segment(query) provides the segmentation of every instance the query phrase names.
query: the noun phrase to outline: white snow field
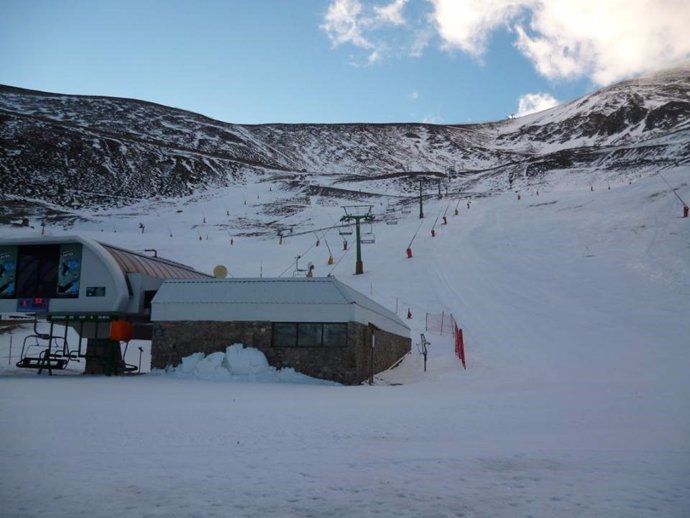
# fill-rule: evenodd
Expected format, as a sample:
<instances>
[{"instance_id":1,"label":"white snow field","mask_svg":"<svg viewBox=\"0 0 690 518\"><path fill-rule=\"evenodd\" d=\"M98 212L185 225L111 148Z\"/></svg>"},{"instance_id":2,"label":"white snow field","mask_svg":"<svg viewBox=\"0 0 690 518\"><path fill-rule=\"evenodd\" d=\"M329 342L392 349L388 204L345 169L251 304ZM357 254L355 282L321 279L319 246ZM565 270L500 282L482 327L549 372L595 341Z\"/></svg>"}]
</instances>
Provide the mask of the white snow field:
<instances>
[{"instance_id":1,"label":"white snow field","mask_svg":"<svg viewBox=\"0 0 690 518\"><path fill-rule=\"evenodd\" d=\"M690 517L690 219L682 218L682 205L658 175L614 186L577 184L565 174L534 190L476 198L455 217L451 200L447 226L439 223L432 239L430 227L449 200L428 202L410 260L404 251L420 223L415 210L396 225L375 224L376 244L364 248L365 275L354 276L354 246L345 253L336 230L325 234L337 262L333 275L405 316L410 308L414 343L419 342L427 313L452 312L464 331L468 363L466 372L455 358L451 338L426 331L431 355L426 374L416 347L397 369L378 375L375 386L340 386L273 370L269 377L256 351L235 347L229 356L189 360L187 371L114 378L64 374L51 377L13 368L25 330L15 331L13 357L9 359L9 334L0 335L0 515L4 517L46 516L127 517L456 517ZM160 255L208 271L223 262L234 276L291 276L296 254L302 267L312 260L318 276L330 273L324 239L316 248L314 234L288 236L280 247L277 238L236 237L231 247L228 232L212 225L229 214L251 214L253 198L271 199L267 185L256 184L242 192L220 192L176 206L150 203L100 213L71 229L49 228L49 233L76 233L132 249L157 248ZM343 213L336 204L324 205L315 200L311 213L293 216L299 230L328 226ZM668 169L664 174L683 199L690 200L690 167ZM244 366L218 374L215 369L224 362ZM7 237L40 232L2 228ZM127 361L137 364L138 350L130 346Z\"/></svg>"}]
</instances>

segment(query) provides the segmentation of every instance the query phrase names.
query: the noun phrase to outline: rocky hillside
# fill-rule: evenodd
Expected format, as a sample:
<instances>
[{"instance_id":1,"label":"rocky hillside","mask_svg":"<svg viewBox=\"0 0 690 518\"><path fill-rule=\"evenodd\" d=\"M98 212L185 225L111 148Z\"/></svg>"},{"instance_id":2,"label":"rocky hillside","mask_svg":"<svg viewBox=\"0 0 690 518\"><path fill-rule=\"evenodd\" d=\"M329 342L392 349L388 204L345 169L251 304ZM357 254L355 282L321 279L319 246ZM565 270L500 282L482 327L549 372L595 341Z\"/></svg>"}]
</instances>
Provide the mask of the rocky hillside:
<instances>
[{"instance_id":1,"label":"rocky hillside","mask_svg":"<svg viewBox=\"0 0 690 518\"><path fill-rule=\"evenodd\" d=\"M481 125L361 124L236 125L216 121L197 114L137 100L102 97L53 94L0 86L0 180L3 197L40 200L66 208L129 204L134 199L183 196L218 186L240 185L249 181L275 182L278 188L338 195L349 191L392 194L410 192L419 173L448 178L447 189L463 191L516 188L523 183L539 183L553 170L596 171L604 181L623 175L647 175L663 165L690 160L690 65L610 86L566 105L526 117Z\"/></svg>"}]
</instances>

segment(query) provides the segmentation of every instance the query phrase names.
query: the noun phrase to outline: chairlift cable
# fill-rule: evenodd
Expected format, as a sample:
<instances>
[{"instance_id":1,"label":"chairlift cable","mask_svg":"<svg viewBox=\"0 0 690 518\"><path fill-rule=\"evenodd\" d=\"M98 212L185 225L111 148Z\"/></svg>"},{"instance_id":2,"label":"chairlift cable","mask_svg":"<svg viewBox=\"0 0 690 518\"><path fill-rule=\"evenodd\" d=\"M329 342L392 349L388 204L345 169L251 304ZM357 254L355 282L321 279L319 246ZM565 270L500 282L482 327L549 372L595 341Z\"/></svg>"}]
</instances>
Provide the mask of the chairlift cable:
<instances>
[{"instance_id":1,"label":"chairlift cable","mask_svg":"<svg viewBox=\"0 0 690 518\"><path fill-rule=\"evenodd\" d=\"M329 272L327 276L330 277L335 269L339 264L348 254L350 250L349 248L348 251L347 249L333 266Z\"/></svg>"},{"instance_id":2,"label":"chairlift cable","mask_svg":"<svg viewBox=\"0 0 690 518\"><path fill-rule=\"evenodd\" d=\"M315 247L315 243L313 243L306 251L299 255L300 258L304 257L307 254L311 251L311 249ZM292 262L278 277L282 277L289 269L293 267L293 266Z\"/></svg>"},{"instance_id":3,"label":"chairlift cable","mask_svg":"<svg viewBox=\"0 0 690 518\"><path fill-rule=\"evenodd\" d=\"M680 200L684 207L688 205L685 202L681 197L671 185L661 172L662 170L663 169L658 169L657 173L663 180L668 186L672 193Z\"/></svg>"},{"instance_id":4,"label":"chairlift cable","mask_svg":"<svg viewBox=\"0 0 690 518\"><path fill-rule=\"evenodd\" d=\"M435 227L441 215L441 210L440 210L435 220L433 225L432 226L432 230L435 230Z\"/></svg>"},{"instance_id":5,"label":"chairlift cable","mask_svg":"<svg viewBox=\"0 0 690 518\"><path fill-rule=\"evenodd\" d=\"M332 257L332 252L329 245L327 240L325 236L326 236L326 234L325 232L323 236L324 242L329 252L329 256L330 254Z\"/></svg>"},{"instance_id":6,"label":"chairlift cable","mask_svg":"<svg viewBox=\"0 0 690 518\"><path fill-rule=\"evenodd\" d=\"M421 223L420 221L420 224L417 230L414 234L407 248L411 248L412 244L416 237L424 222L423 219Z\"/></svg>"}]
</instances>

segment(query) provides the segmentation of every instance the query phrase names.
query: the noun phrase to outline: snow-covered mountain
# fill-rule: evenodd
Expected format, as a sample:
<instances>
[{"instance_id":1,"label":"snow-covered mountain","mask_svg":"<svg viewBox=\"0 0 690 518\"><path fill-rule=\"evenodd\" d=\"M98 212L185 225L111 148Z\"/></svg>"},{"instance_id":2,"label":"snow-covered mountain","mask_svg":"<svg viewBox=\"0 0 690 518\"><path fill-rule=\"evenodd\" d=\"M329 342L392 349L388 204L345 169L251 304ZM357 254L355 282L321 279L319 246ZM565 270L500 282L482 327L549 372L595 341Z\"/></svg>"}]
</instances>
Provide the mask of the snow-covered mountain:
<instances>
[{"instance_id":1,"label":"snow-covered mountain","mask_svg":"<svg viewBox=\"0 0 690 518\"><path fill-rule=\"evenodd\" d=\"M601 183L642 176L664 166L690 159L690 64L608 87L571 103L523 118L473 125L387 124L293 124L239 125L220 122L190 112L131 99L53 94L0 86L0 180L3 194L72 208L128 204L134 199L184 196L215 187L241 185L250 182L275 182L277 190L285 189L286 198L294 199L297 191L327 195L404 194L415 188L418 173L445 177L447 191L488 191L523 188L525 183L539 185L551 170L567 169L574 174L587 170L582 184L593 183L592 173Z\"/></svg>"}]
</instances>

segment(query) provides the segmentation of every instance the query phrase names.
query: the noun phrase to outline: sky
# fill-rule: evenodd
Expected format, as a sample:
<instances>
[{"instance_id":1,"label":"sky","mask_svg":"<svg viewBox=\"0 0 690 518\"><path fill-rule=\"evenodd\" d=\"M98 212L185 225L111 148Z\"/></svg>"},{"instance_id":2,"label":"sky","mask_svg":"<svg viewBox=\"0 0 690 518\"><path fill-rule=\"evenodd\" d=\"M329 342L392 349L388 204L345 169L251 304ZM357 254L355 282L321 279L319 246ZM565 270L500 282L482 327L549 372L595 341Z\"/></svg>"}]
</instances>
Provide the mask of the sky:
<instances>
[{"instance_id":1,"label":"sky","mask_svg":"<svg viewBox=\"0 0 690 518\"><path fill-rule=\"evenodd\" d=\"M690 39L686 34L690 18L690 3L685 0L339 0L101 0L0 0L0 84L51 92L136 98L192 111L227 122L250 124L268 123L417 122L444 124L485 122L528 113L573 100L600 87L690 58Z\"/></svg>"}]
</instances>

